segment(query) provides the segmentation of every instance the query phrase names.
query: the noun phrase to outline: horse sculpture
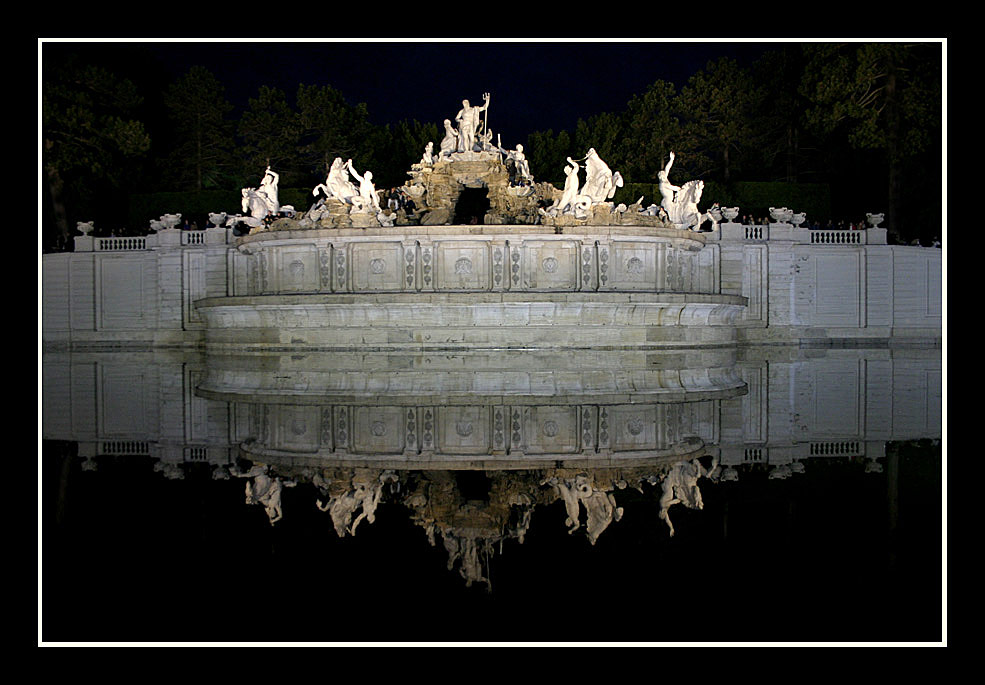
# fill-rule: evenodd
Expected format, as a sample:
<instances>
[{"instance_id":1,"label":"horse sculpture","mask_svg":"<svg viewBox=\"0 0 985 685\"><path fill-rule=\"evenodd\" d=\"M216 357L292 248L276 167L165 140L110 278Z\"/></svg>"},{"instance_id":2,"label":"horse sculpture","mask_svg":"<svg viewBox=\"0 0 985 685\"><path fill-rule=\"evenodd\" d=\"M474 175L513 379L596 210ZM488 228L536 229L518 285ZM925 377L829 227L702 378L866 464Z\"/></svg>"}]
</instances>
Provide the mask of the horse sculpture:
<instances>
[{"instance_id":1,"label":"horse sculpture","mask_svg":"<svg viewBox=\"0 0 985 685\"><path fill-rule=\"evenodd\" d=\"M717 226L717 220L709 213L702 213L698 208L704 186L703 180L693 180L685 183L676 194L675 199L664 207L667 211L670 223L698 232L703 222L707 220L713 224L713 228Z\"/></svg>"}]
</instances>

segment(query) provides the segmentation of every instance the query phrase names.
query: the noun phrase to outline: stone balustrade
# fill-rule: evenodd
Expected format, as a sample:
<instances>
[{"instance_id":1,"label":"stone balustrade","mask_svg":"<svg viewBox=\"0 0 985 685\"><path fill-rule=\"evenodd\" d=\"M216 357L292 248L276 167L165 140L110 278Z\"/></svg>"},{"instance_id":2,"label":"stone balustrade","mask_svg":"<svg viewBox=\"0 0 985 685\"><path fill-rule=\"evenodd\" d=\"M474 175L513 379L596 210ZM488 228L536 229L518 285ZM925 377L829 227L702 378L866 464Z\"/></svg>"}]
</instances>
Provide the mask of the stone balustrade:
<instances>
[{"instance_id":1,"label":"stone balustrade","mask_svg":"<svg viewBox=\"0 0 985 685\"><path fill-rule=\"evenodd\" d=\"M777 223L750 225L726 222L719 224L720 231L708 235L723 242L740 241L784 241L796 244L823 245L887 245L887 228L869 228L862 230L834 230L801 228L789 223Z\"/></svg>"}]
</instances>

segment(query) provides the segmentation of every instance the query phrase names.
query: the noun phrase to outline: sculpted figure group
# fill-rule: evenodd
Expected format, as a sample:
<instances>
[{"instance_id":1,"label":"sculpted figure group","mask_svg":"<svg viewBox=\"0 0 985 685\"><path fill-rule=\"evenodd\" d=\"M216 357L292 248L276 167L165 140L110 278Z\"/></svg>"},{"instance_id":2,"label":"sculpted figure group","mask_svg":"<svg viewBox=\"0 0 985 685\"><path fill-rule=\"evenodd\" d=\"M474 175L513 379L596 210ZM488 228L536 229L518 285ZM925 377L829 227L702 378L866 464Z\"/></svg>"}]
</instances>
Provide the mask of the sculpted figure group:
<instances>
[{"instance_id":1,"label":"sculpted figure group","mask_svg":"<svg viewBox=\"0 0 985 685\"><path fill-rule=\"evenodd\" d=\"M433 141L427 144L416 169L431 167L440 162L501 160L508 164L511 195L518 197L534 194L533 177L522 144L511 150L503 147L488 126L490 94L484 92L482 105L474 106L466 99L453 119L444 119L444 135L435 153ZM309 225L322 219L328 212L369 215L360 219L362 226L376 225L372 217L376 218L381 226L393 226L394 216L382 210L378 192L374 186L372 171L357 172L351 159L335 158L324 181L312 190L313 196L324 195L309 211L305 218ZM566 158L564 189L551 205L537 209L541 216L553 218L568 216L583 219L598 215L598 207L608 203L625 181L619 171L614 172L591 147L581 159ZM678 228L700 231L704 221L711 221L713 231L723 214L714 210L702 213L698 207L704 187L703 181L693 180L677 186L668 178L675 161L675 153L671 150L666 166L656 174L661 204L642 209L642 196L631 208L621 204L613 210L625 222L628 213L638 212L642 216L655 217ZM262 224L268 217L292 208L279 205L278 192L279 175L268 166L259 187L242 189L242 209L247 216L232 217L226 222L242 222L254 227ZM579 174L583 163L585 171L584 184L580 183ZM330 199L342 205L331 207Z\"/></svg>"},{"instance_id":2,"label":"sculpted figure group","mask_svg":"<svg viewBox=\"0 0 985 685\"><path fill-rule=\"evenodd\" d=\"M548 216L573 215L577 218L587 217L591 207L607 201L613 197L617 188L625 185L621 173L612 171L600 157L594 148L590 148L583 159L577 160L568 157L565 169L566 180L561 197L541 213ZM579 161L585 162L586 176L585 182L580 188L578 175L580 168Z\"/></svg>"}]
</instances>

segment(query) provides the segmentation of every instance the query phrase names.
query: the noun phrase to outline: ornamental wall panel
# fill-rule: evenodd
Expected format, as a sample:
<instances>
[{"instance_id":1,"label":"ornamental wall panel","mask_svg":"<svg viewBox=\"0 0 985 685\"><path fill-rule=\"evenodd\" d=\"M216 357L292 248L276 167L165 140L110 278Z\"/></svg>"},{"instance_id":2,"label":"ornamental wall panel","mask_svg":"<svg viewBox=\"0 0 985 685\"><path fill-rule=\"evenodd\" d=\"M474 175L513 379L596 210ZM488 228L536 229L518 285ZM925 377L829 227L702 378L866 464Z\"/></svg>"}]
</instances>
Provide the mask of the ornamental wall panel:
<instances>
[{"instance_id":1,"label":"ornamental wall panel","mask_svg":"<svg viewBox=\"0 0 985 685\"><path fill-rule=\"evenodd\" d=\"M398 291L404 289L403 266L403 246L401 242L353 242L348 245L349 254L348 267L351 274L351 287L353 292L382 291Z\"/></svg>"},{"instance_id":2,"label":"ornamental wall panel","mask_svg":"<svg viewBox=\"0 0 985 685\"><path fill-rule=\"evenodd\" d=\"M435 241L434 246L435 289L441 291L475 290L482 291L489 290L491 282L490 253L489 246L485 241Z\"/></svg>"}]
</instances>

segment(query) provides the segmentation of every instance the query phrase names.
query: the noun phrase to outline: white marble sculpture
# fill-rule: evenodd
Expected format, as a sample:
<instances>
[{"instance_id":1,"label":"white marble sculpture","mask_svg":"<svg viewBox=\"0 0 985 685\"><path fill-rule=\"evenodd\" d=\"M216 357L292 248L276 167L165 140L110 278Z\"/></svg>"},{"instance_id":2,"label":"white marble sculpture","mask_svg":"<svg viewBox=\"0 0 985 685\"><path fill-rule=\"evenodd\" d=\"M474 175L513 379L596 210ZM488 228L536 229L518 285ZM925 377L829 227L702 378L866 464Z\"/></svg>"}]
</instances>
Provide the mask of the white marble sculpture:
<instances>
[{"instance_id":1,"label":"white marble sculpture","mask_svg":"<svg viewBox=\"0 0 985 685\"><path fill-rule=\"evenodd\" d=\"M458 131L457 152L472 152L476 142L476 133L481 123L480 115L488 110L490 99L490 93L483 93L484 104L480 106L471 106L468 100L462 100L462 108L456 115L455 120L458 125Z\"/></svg>"},{"instance_id":2,"label":"white marble sculpture","mask_svg":"<svg viewBox=\"0 0 985 685\"><path fill-rule=\"evenodd\" d=\"M225 222L227 217L227 213L209 213L208 217L210 222L212 226L217 227L223 226Z\"/></svg>"},{"instance_id":3,"label":"white marble sculpture","mask_svg":"<svg viewBox=\"0 0 985 685\"><path fill-rule=\"evenodd\" d=\"M721 210L724 217L726 221L731 222L737 218L739 214L739 207L732 207L730 208L726 207Z\"/></svg>"},{"instance_id":4,"label":"white marble sculpture","mask_svg":"<svg viewBox=\"0 0 985 685\"><path fill-rule=\"evenodd\" d=\"M791 213L790 222L796 227L798 227L806 221L806 215L805 211L800 213Z\"/></svg>"},{"instance_id":5,"label":"white marble sculpture","mask_svg":"<svg viewBox=\"0 0 985 685\"><path fill-rule=\"evenodd\" d=\"M263 220L269 215L279 213L281 209L278 196L279 175L268 166L258 188L244 188L240 191L242 196L241 205L242 212L259 221Z\"/></svg>"},{"instance_id":6,"label":"white marble sculpture","mask_svg":"<svg viewBox=\"0 0 985 685\"><path fill-rule=\"evenodd\" d=\"M621 174L617 172L613 173L606 163L600 158L594 148L590 148L585 157L586 180L579 194L590 199L592 205L599 204L612 198L617 187L622 187L623 181Z\"/></svg>"},{"instance_id":7,"label":"white marble sculpture","mask_svg":"<svg viewBox=\"0 0 985 685\"><path fill-rule=\"evenodd\" d=\"M571 213L575 213L575 207L578 197L579 183L578 174L580 167L576 161L569 157L564 171L566 178L561 197L547 209L546 213L553 215Z\"/></svg>"},{"instance_id":8,"label":"white marble sculpture","mask_svg":"<svg viewBox=\"0 0 985 685\"><path fill-rule=\"evenodd\" d=\"M671 150L668 164L658 172L658 188L662 196L661 207L666 213L668 221L680 228L698 231L705 220L712 222L713 230L717 228L718 219L711 213L702 213L698 208L704 186L703 181L697 180L688 181L682 186L676 186L669 181L669 173L675 159L675 155Z\"/></svg>"},{"instance_id":9,"label":"white marble sculpture","mask_svg":"<svg viewBox=\"0 0 985 685\"><path fill-rule=\"evenodd\" d=\"M428 166L432 166L434 162L434 158L433 149L434 145L433 142L429 141L426 146L420 162L421 165Z\"/></svg>"},{"instance_id":10,"label":"white marble sculpture","mask_svg":"<svg viewBox=\"0 0 985 685\"><path fill-rule=\"evenodd\" d=\"M878 227L880 223L882 223L885 217L885 213L866 213L866 218L868 223L873 227Z\"/></svg>"},{"instance_id":11,"label":"white marble sculpture","mask_svg":"<svg viewBox=\"0 0 985 685\"><path fill-rule=\"evenodd\" d=\"M361 209L367 211L371 210L376 214L381 213L381 209L378 196L375 187L372 181L373 176L371 171L365 171L363 175L358 174L354 167L351 158L347 162L347 168L352 175L359 183L359 196L362 200Z\"/></svg>"},{"instance_id":12,"label":"white marble sculpture","mask_svg":"<svg viewBox=\"0 0 985 685\"><path fill-rule=\"evenodd\" d=\"M672 214L677 200L677 193L682 189L669 181L669 173L676 158L675 154L672 150L669 154L669 161L665 167L658 172L658 189L661 194L661 206L666 212L668 216Z\"/></svg>"},{"instance_id":13,"label":"white marble sculpture","mask_svg":"<svg viewBox=\"0 0 985 685\"><path fill-rule=\"evenodd\" d=\"M534 180L530 172L529 163L524 153L522 144L518 144L515 150L505 150L500 147L500 151L506 155L507 161L512 161L515 169L515 181L519 184L531 185Z\"/></svg>"},{"instance_id":14,"label":"white marble sculpture","mask_svg":"<svg viewBox=\"0 0 985 685\"><path fill-rule=\"evenodd\" d=\"M278 193L279 175L271 169L269 165L265 168L265 174L256 193L264 200L269 214L277 214L281 208L279 201Z\"/></svg>"},{"instance_id":15,"label":"white marble sculpture","mask_svg":"<svg viewBox=\"0 0 985 685\"><path fill-rule=\"evenodd\" d=\"M449 119L445 119L443 123L445 134L439 146L439 158L445 158L450 157L452 153L456 151L458 147L458 131L453 128Z\"/></svg>"},{"instance_id":16,"label":"white marble sculpture","mask_svg":"<svg viewBox=\"0 0 985 685\"><path fill-rule=\"evenodd\" d=\"M77 230L87 237L94 229L94 221L83 222L79 221L81 222L77 222Z\"/></svg>"},{"instance_id":17,"label":"white marble sculpture","mask_svg":"<svg viewBox=\"0 0 985 685\"><path fill-rule=\"evenodd\" d=\"M317 185L312 191L312 196L317 196L319 191L323 191L328 198L336 200L345 204L353 204L353 198L359 198L359 191L351 181L347 170L348 164L344 162L338 156L333 162L329 170L325 183Z\"/></svg>"}]
</instances>

